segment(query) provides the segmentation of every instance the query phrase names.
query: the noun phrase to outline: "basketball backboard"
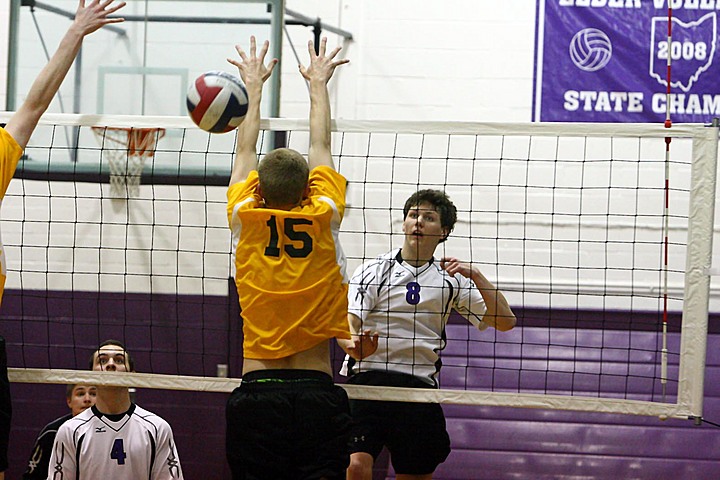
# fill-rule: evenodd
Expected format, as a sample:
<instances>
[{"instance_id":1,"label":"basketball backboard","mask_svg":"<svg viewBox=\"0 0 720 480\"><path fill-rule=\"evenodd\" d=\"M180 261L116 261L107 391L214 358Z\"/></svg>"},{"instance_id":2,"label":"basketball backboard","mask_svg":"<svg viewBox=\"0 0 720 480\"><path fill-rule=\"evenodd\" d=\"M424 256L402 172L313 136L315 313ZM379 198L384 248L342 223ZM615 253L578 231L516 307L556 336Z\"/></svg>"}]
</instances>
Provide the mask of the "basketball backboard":
<instances>
[{"instance_id":1,"label":"basketball backboard","mask_svg":"<svg viewBox=\"0 0 720 480\"><path fill-rule=\"evenodd\" d=\"M161 0L151 2L129 0L121 12L125 23L108 26L88 36L85 40L74 69L61 88L59 97L72 97L74 101L64 100L64 109L54 102L49 112L80 113L105 113L175 115L185 114L183 100L189 80L208 70L221 70L238 73L225 59L237 55L233 45L246 43L253 34L261 41L269 40L271 45L270 57L281 59L284 12L284 0L215 0L211 1ZM21 8L21 2L11 2L10 13L16 12L17 23L9 28L17 34L17 41L9 40L9 64L14 74L9 77L8 92L17 92L7 97L6 108L13 111L22 100L34 78L47 61L44 45L52 52L72 20L78 0L57 0L51 5L35 2L32 9ZM263 116L279 116L280 78L279 74L269 79L263 106Z\"/></svg>"}]
</instances>

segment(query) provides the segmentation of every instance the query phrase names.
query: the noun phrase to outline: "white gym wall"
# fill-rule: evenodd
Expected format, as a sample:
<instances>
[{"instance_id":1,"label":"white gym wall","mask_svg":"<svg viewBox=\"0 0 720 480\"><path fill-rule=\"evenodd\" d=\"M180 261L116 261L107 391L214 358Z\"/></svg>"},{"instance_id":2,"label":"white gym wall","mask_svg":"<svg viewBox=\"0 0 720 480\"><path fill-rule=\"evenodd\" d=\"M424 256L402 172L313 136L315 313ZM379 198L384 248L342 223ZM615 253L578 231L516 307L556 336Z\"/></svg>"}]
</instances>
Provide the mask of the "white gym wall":
<instances>
[{"instance_id":1,"label":"white gym wall","mask_svg":"<svg viewBox=\"0 0 720 480\"><path fill-rule=\"evenodd\" d=\"M352 63L341 70L331 84L335 117L350 119L412 119L470 121L529 121L531 115L535 0L465 0L448 3L429 0L405 0L389 2L377 0L287 0L287 8L352 33L355 41L344 42L344 54ZM146 31L143 22L127 22L119 26L129 34L126 40L107 30L97 32L87 38L83 52L82 113L96 113L97 68L103 66L188 68L190 77L212 68L235 71L224 59L236 55L233 45L239 43L246 47L250 33L266 39L269 34L269 25L241 25L148 23L147 42L143 44ZM281 115L285 117L307 116L307 90L297 70L297 62L287 40L292 41L301 61L307 60L307 40L312 39L312 28L289 25L284 39L281 104ZM126 77L108 86L115 91L115 105L108 101L109 91L105 93L105 113L178 115L176 96L158 87L158 78L152 77L146 84L145 112L141 111L138 83ZM257 17L264 13L264 5L220 2L180 2L150 0L149 15L232 17ZM20 16L17 92L21 101L32 80L46 60L29 9L22 6ZM55 49L70 20L38 8L35 14L49 51ZM145 15L145 1L129 0L124 15ZM63 85L66 111L71 111L73 90L72 71ZM52 5L73 13L78 3L74 0L57 0ZM339 36L325 32L332 47L343 42ZM169 86L174 94L179 85L174 80ZM50 111L60 112L56 101ZM168 100L168 105L155 103Z\"/></svg>"},{"instance_id":2,"label":"white gym wall","mask_svg":"<svg viewBox=\"0 0 720 480\"><path fill-rule=\"evenodd\" d=\"M462 0L447 2L402 0L398 1L366 0L362 1L289 0L286 8L320 17L325 24L336 25L353 34L354 40L345 44L345 55L352 61L333 86L337 91L335 117L349 119L525 122L531 119L535 9L535 0ZM301 89L286 89L291 83L285 78L298 75L286 52L283 82L283 113L290 117L306 115L305 94ZM293 40L299 40L300 34L293 34Z\"/></svg>"},{"instance_id":3,"label":"white gym wall","mask_svg":"<svg viewBox=\"0 0 720 480\"><path fill-rule=\"evenodd\" d=\"M10 16L10 0L0 0L0 32L4 32L6 33L0 36L0 109L3 109L6 104L6 97L8 62L8 37Z\"/></svg>"}]
</instances>

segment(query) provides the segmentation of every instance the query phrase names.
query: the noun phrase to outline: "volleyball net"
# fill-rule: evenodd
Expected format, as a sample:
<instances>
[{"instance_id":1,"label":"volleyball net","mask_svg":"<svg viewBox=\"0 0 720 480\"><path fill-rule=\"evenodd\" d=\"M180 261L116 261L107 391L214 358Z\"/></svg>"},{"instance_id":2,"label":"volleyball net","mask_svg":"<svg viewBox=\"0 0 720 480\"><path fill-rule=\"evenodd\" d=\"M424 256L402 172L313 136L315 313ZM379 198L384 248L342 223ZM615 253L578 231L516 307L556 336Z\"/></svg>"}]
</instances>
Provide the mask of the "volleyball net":
<instances>
[{"instance_id":1,"label":"volleyball net","mask_svg":"<svg viewBox=\"0 0 720 480\"><path fill-rule=\"evenodd\" d=\"M348 179L347 208L340 239L348 259L348 275L363 262L401 245L404 200L420 188L444 189L458 208L458 222L448 241L438 246L437 257L448 255L473 263L504 293L517 316L517 327L509 332L480 331L458 316L450 317L438 391L344 385L353 398L550 408L674 417L701 417L710 287L718 129L699 125L589 124L509 124L335 121L333 127L332 152L339 171ZM199 130L185 117L46 115L33 136L3 203L2 231L9 271L1 315L13 382L108 384L203 391L231 391L239 382L242 359L242 330L233 280L225 195L234 153L235 134L213 135ZM98 344L110 337L125 342L141 374L106 375L88 371L88 359ZM285 145L307 154L307 122L303 120L263 119L259 154ZM145 131L134 147L105 139L101 132ZM132 189L111 191L111 176L132 175ZM118 163L142 155L132 170L118 168ZM333 362L339 372L343 354L336 348Z\"/></svg>"}]
</instances>

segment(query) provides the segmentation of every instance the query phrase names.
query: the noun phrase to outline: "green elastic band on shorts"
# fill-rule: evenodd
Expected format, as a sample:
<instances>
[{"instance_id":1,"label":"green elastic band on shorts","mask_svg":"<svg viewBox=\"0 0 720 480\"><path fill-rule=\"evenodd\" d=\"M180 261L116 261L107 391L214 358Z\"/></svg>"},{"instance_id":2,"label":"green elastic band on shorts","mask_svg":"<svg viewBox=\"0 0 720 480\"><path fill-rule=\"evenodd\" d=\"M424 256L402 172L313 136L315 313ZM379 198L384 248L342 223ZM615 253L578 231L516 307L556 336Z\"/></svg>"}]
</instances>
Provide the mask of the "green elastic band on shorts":
<instances>
[{"instance_id":1,"label":"green elastic band on shorts","mask_svg":"<svg viewBox=\"0 0 720 480\"><path fill-rule=\"evenodd\" d=\"M291 383L312 382L317 383L323 381L319 379L285 379L267 378L265 379L258 379L243 381L246 383Z\"/></svg>"}]
</instances>

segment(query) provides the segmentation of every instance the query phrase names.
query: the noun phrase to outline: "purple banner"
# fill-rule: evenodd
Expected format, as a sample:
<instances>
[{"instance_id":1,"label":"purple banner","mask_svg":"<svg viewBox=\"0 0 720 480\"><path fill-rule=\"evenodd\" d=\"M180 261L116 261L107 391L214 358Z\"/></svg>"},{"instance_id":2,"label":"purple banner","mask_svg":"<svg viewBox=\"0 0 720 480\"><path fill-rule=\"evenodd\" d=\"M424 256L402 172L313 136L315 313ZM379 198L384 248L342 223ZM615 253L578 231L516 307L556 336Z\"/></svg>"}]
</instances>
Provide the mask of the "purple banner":
<instances>
[{"instance_id":1,"label":"purple banner","mask_svg":"<svg viewBox=\"0 0 720 480\"><path fill-rule=\"evenodd\" d=\"M668 109L672 122L706 123L720 116L720 61L717 57L719 1L715 0L538 0L532 121L604 122L664 122ZM672 10L672 41L668 42L668 1ZM669 99L667 94L668 74L668 55L671 61Z\"/></svg>"}]
</instances>

